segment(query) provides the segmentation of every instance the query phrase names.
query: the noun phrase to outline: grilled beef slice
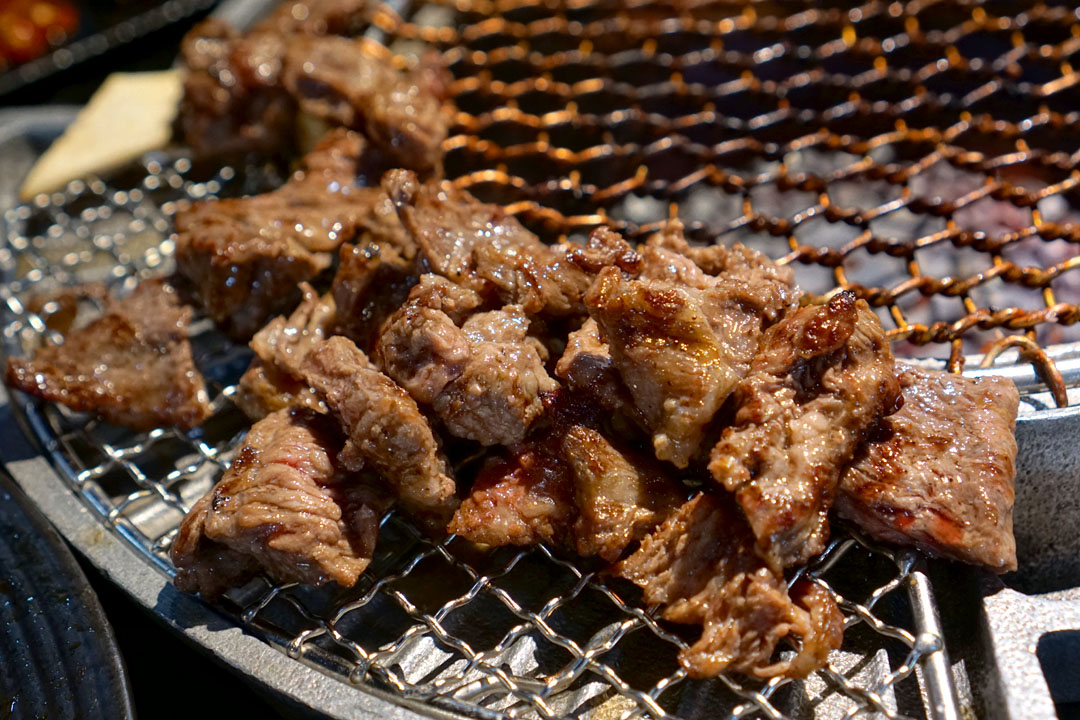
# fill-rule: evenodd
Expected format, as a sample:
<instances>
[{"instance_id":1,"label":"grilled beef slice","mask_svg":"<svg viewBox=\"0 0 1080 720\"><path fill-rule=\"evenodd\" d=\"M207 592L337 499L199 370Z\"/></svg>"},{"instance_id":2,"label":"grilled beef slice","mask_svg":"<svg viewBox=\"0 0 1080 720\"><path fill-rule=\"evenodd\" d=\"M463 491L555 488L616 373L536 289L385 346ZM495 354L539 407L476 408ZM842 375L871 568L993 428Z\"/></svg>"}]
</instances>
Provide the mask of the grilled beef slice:
<instances>
[{"instance_id":1,"label":"grilled beef slice","mask_svg":"<svg viewBox=\"0 0 1080 720\"><path fill-rule=\"evenodd\" d=\"M646 603L662 606L662 617L672 622L703 625L700 640L679 653L679 661L692 677L713 677L728 670L762 678L775 676L802 677L825 664L827 653L841 644L844 621L832 598L817 585L800 587L799 602L793 602L782 576L770 569L754 552L755 539L738 509L726 498L703 493L696 495L643 540L639 549L612 569L614 573L642 587ZM789 660L770 662L779 641L788 636L802 639L797 654Z\"/></svg>"},{"instance_id":2,"label":"grilled beef slice","mask_svg":"<svg viewBox=\"0 0 1080 720\"><path fill-rule=\"evenodd\" d=\"M297 172L288 183L273 192L242 198L200 202L176 214L176 259L179 273L187 279L207 315L236 339L247 340L276 312L295 302L297 284L312 280L331 265L332 255L343 243L363 234L382 196L377 189L357 187L355 181L367 144L359 135L343 130L330 133L307 157L308 169Z\"/></svg>"},{"instance_id":3,"label":"grilled beef slice","mask_svg":"<svg viewBox=\"0 0 1080 720\"><path fill-rule=\"evenodd\" d=\"M307 409L279 410L254 424L228 470L214 488L196 503L185 518L171 552L177 570L176 587L212 598L261 570L278 582L301 582L318 586L332 581L350 588L370 561L378 533L379 520L389 504L384 496L372 487L344 474L334 463L344 441L334 420Z\"/></svg>"},{"instance_id":4,"label":"grilled beef slice","mask_svg":"<svg viewBox=\"0 0 1080 720\"><path fill-rule=\"evenodd\" d=\"M338 458L344 468L356 472L366 468L380 476L394 491L402 507L433 534L442 533L457 504L454 481L451 477L430 426L411 397L388 377L375 369L364 354L347 338L334 336L319 344L308 353L300 367L300 377L318 393L341 424L347 440Z\"/></svg>"},{"instance_id":5,"label":"grilled beef slice","mask_svg":"<svg viewBox=\"0 0 1080 720\"><path fill-rule=\"evenodd\" d=\"M883 420L841 479L835 510L872 536L888 542L913 545L931 554L982 565L997 572L1016 570L1016 549L1012 529L1016 447L1014 429L1019 395L1012 381L996 377L972 378L900 365L899 379L905 401L901 410Z\"/></svg>"},{"instance_id":6,"label":"grilled beef slice","mask_svg":"<svg viewBox=\"0 0 1080 720\"><path fill-rule=\"evenodd\" d=\"M62 345L40 347L31 358L13 357L8 359L6 377L9 385L47 400L61 403L78 411L98 413L109 422L143 430L169 425L191 430L212 414L203 379L194 364L187 332L192 310L180 304L174 289L160 281L142 282L127 298L109 300L102 316L82 328L68 331Z\"/></svg>"},{"instance_id":7,"label":"grilled beef slice","mask_svg":"<svg viewBox=\"0 0 1080 720\"><path fill-rule=\"evenodd\" d=\"M856 301L853 293L843 291L825 305L802 308L766 331L763 347L736 393L737 408L734 423L725 429L718 444L712 450L709 468L715 480L734 493L758 540L759 551L776 570L801 563L823 550L829 535L828 516L842 471L877 420L894 411L902 401L891 351L878 318L863 301Z\"/></svg>"}]
</instances>

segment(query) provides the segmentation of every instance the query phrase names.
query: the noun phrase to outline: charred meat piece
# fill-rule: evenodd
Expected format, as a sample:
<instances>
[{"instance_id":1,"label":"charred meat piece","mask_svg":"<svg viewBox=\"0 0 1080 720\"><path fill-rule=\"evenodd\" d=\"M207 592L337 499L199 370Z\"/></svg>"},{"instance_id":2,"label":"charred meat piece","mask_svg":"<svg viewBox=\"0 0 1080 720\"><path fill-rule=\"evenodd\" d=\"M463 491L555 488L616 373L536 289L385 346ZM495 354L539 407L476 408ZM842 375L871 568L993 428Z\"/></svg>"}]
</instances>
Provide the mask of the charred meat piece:
<instances>
[{"instance_id":1,"label":"charred meat piece","mask_svg":"<svg viewBox=\"0 0 1080 720\"><path fill-rule=\"evenodd\" d=\"M598 431L583 425L574 425L562 436L561 447L564 460L572 468L574 479L574 499L577 511L573 532L577 552L583 556L597 555L610 562L616 561L626 548L652 530L685 501L687 495L680 484L671 477L670 466L663 466L655 460L621 452Z\"/></svg>"},{"instance_id":2,"label":"charred meat piece","mask_svg":"<svg viewBox=\"0 0 1080 720\"><path fill-rule=\"evenodd\" d=\"M410 290L418 281L415 264L402 258L392 245L370 242L361 246L346 245L341 248L339 265L330 292L339 311L335 331L350 338L365 352L372 351L386 321L406 301Z\"/></svg>"},{"instance_id":3,"label":"charred meat piece","mask_svg":"<svg viewBox=\"0 0 1080 720\"><path fill-rule=\"evenodd\" d=\"M361 32L372 15L372 4L367 0L308 0L294 1L290 0L281 4L273 10L269 17L262 21L258 28L264 30L271 30L283 35L299 33L313 35L352 35Z\"/></svg>"},{"instance_id":4,"label":"charred meat piece","mask_svg":"<svg viewBox=\"0 0 1080 720\"><path fill-rule=\"evenodd\" d=\"M997 572L1016 570L1016 549L1012 530L1016 445L1013 433L1018 405L1018 391L1010 380L994 377L975 379L902 365L898 375L905 403L898 412L884 419L842 478L835 508L840 516L851 520L871 535L885 541L914 546L934 554L984 566Z\"/></svg>"},{"instance_id":5,"label":"charred meat piece","mask_svg":"<svg viewBox=\"0 0 1080 720\"><path fill-rule=\"evenodd\" d=\"M586 246L567 243L552 248L542 242L499 206L480 202L464 191L437 183L420 184L413 173L395 169L383 177L383 188L396 206L403 225L416 241L425 271L432 272L479 293L486 300L501 305L520 305L527 314L575 315L583 313L582 298L598 270L609 265L635 271L641 259L620 236L605 229L594 233Z\"/></svg>"},{"instance_id":6,"label":"charred meat piece","mask_svg":"<svg viewBox=\"0 0 1080 720\"><path fill-rule=\"evenodd\" d=\"M593 231L583 245L565 241L551 247L552 257L546 261L546 312L555 315L585 315L584 298L597 276L607 267L617 268L628 276L637 276L643 268L643 259L622 236L606 227L600 227Z\"/></svg>"},{"instance_id":7,"label":"charred meat piece","mask_svg":"<svg viewBox=\"0 0 1080 720\"><path fill-rule=\"evenodd\" d=\"M455 322L460 321L481 304L480 297L474 292L436 275L426 274L412 290L408 300L390 319L386 325L377 346L377 357L381 368L419 402L430 405L452 381L459 378L470 355L468 338Z\"/></svg>"},{"instance_id":8,"label":"charred meat piece","mask_svg":"<svg viewBox=\"0 0 1080 720\"><path fill-rule=\"evenodd\" d=\"M474 291L487 298L493 297L502 304L520 304L529 312L539 311L545 304L544 268L551 257L551 250L498 206L480 202L464 191L436 183L420 184L413 172L390 171L383 178L382 187L396 207L403 225L415 240L425 269Z\"/></svg>"},{"instance_id":9,"label":"charred meat piece","mask_svg":"<svg viewBox=\"0 0 1080 720\"><path fill-rule=\"evenodd\" d=\"M183 94L178 112L176 133L200 158L237 157L252 153L267 156L289 154L294 144L296 103L281 86L281 70L285 44L283 36L269 28L263 28L242 36L224 21L212 18L197 24L185 37L181 46L181 61L186 70Z\"/></svg>"},{"instance_id":10,"label":"charred meat piece","mask_svg":"<svg viewBox=\"0 0 1080 720\"><path fill-rule=\"evenodd\" d=\"M441 104L446 94L447 71L429 54L414 72L399 72L373 43L327 35L357 31L371 15L364 2L331 0L285 4L247 34L240 34L223 21L210 19L196 26L183 40L181 56L187 74L177 122L177 134L200 157L240 157L250 154L276 158L289 157L297 146L305 123L298 123L298 111L303 111L305 121L321 123L325 128L344 126L363 132L394 165L405 166L426 174L441 167L442 141L447 135L448 119Z\"/></svg>"},{"instance_id":11,"label":"charred meat piece","mask_svg":"<svg viewBox=\"0 0 1080 720\"><path fill-rule=\"evenodd\" d=\"M547 544L562 545L568 543L576 512L571 467L559 458L557 443L540 441L527 443L503 455L489 458L479 473L468 496L461 503L447 529L451 533L475 542L493 546Z\"/></svg>"},{"instance_id":12,"label":"charred meat piece","mask_svg":"<svg viewBox=\"0 0 1080 720\"><path fill-rule=\"evenodd\" d=\"M178 270L190 283L207 314L236 338L249 339L273 314L295 298L297 283L311 280L331 265L332 252L361 232L382 197L377 190L355 186L356 172L367 145L361 137L348 131L334 131L307 157L315 163L311 170L298 172L286 185L276 191L252 197L202 202L176 214L176 255Z\"/></svg>"},{"instance_id":13,"label":"charred meat piece","mask_svg":"<svg viewBox=\"0 0 1080 720\"><path fill-rule=\"evenodd\" d=\"M759 550L776 570L801 563L823 550L829 535L828 517L842 470L879 418L895 411L902 401L891 351L877 316L849 291L834 296L826 305L802 308L767 331L761 352L737 392L737 415L712 451L709 468L715 479L735 495L758 540Z\"/></svg>"},{"instance_id":14,"label":"charred meat piece","mask_svg":"<svg viewBox=\"0 0 1080 720\"><path fill-rule=\"evenodd\" d=\"M738 510L726 499L699 493L643 540L638 550L613 568L614 573L642 587L646 603L663 606L662 617L672 622L703 625L701 639L680 653L679 661L692 677L711 677L731 671L762 678L779 676L802 677L825 664L828 652L842 644L843 619L831 597L815 584L803 589L797 605L789 595L783 577L766 567L754 552L754 538ZM799 650L792 659L771 662L777 643L784 637L801 639Z\"/></svg>"},{"instance_id":15,"label":"charred meat piece","mask_svg":"<svg viewBox=\"0 0 1080 720\"><path fill-rule=\"evenodd\" d=\"M254 336L250 344L255 354L252 364L240 379L235 400L238 406L253 420L258 420L273 412L295 406L304 407L323 413L327 409L315 392L300 379L300 365L310 350L327 337L336 320L336 310L332 299L319 297L312 287L302 283L303 300L287 319L279 315Z\"/></svg>"},{"instance_id":16,"label":"charred meat piece","mask_svg":"<svg viewBox=\"0 0 1080 720\"><path fill-rule=\"evenodd\" d=\"M645 428L646 423L614 364L608 344L601 340L599 327L594 319L588 318L579 329L569 334L564 351L555 368L556 375L565 381L572 390L587 395L610 413L615 413L628 418Z\"/></svg>"},{"instance_id":17,"label":"charred meat piece","mask_svg":"<svg viewBox=\"0 0 1080 720\"><path fill-rule=\"evenodd\" d=\"M686 288L664 281L630 279L613 267L602 272L586 297L586 306L608 344L612 360L652 433L655 456L685 469L699 448L708 424L741 378L738 360L711 325L698 296Z\"/></svg>"},{"instance_id":18,"label":"charred meat piece","mask_svg":"<svg viewBox=\"0 0 1080 720\"><path fill-rule=\"evenodd\" d=\"M469 496L462 502L448 530L475 542L496 546L545 543L573 550L582 555L598 555L610 561L617 559L630 544L644 536L685 500L686 494L681 485L671 477L670 467L620 448L596 429L601 414L595 406L564 390L545 397L545 426L537 429L529 440L490 457L477 476Z\"/></svg>"},{"instance_id":19,"label":"charred meat piece","mask_svg":"<svg viewBox=\"0 0 1080 720\"><path fill-rule=\"evenodd\" d=\"M558 385L548 374L544 366L543 348L528 338L529 321L519 306L506 306L500 310L474 315L461 326L469 347L469 355L459 376L450 382L434 400L434 409L450 433L485 445L510 444L521 441L531 425L543 412L542 395L557 389Z\"/></svg>"},{"instance_id":20,"label":"charred meat piece","mask_svg":"<svg viewBox=\"0 0 1080 720\"><path fill-rule=\"evenodd\" d=\"M157 280L141 283L127 298L109 300L103 315L85 327L70 331L62 345L41 347L31 358L8 358L6 380L11 386L50 401L61 403L77 411L98 413L109 422L143 430L169 425L191 430L212 414L203 379L194 364L188 336L191 309L180 304L174 289Z\"/></svg>"},{"instance_id":21,"label":"charred meat piece","mask_svg":"<svg viewBox=\"0 0 1080 720\"><path fill-rule=\"evenodd\" d=\"M377 474L394 488L403 508L433 533L441 533L457 505L454 481L449 475L431 428L411 397L386 376L374 368L363 353L348 339L336 335L321 343L307 355L300 369L301 378L317 391L339 421L348 438L338 458L346 469L356 472L366 468Z\"/></svg>"},{"instance_id":22,"label":"charred meat piece","mask_svg":"<svg viewBox=\"0 0 1080 720\"><path fill-rule=\"evenodd\" d=\"M794 274L790 267L778 265L763 254L738 244L730 248L721 245L691 246L685 238L682 223L676 219L667 223L662 231L651 237L647 243L647 248L677 253L689 259L707 275L725 278L731 282L730 294L737 294L745 304L763 315L767 324L775 322L798 300L800 293L795 283Z\"/></svg>"},{"instance_id":23,"label":"charred meat piece","mask_svg":"<svg viewBox=\"0 0 1080 720\"><path fill-rule=\"evenodd\" d=\"M406 231L399 220L396 208L383 191L378 188L372 188L370 192L378 192L377 196L370 201L370 212L362 219L358 237L363 239L361 246L369 244L378 245L381 253L389 253L385 259L392 257L408 263L414 262L417 255L417 246L411 235Z\"/></svg>"},{"instance_id":24,"label":"charred meat piece","mask_svg":"<svg viewBox=\"0 0 1080 720\"><path fill-rule=\"evenodd\" d=\"M738 382L745 376L760 345L763 330L790 311L800 297L789 270L780 268L763 256L743 248L717 248L731 260L725 264L710 263L719 274L709 274L695 263L678 222L671 222L667 233L653 238L640 249L639 278L633 278L612 268L602 271L586 297L586 305L615 368L652 435L656 456L685 468L698 451L708 425ZM560 363L559 372L570 372L576 360L578 374L603 366L598 346L592 342L590 353L580 353L581 344L591 339L581 333L566 352L577 351ZM620 394L609 373L595 376L599 391L611 406ZM569 378L575 388L582 382Z\"/></svg>"},{"instance_id":25,"label":"charred meat piece","mask_svg":"<svg viewBox=\"0 0 1080 720\"><path fill-rule=\"evenodd\" d=\"M341 474L333 462L344 441L334 420L305 409L279 410L253 425L232 464L212 490L196 504L185 518L171 553L177 572L176 585L183 591L215 597L259 567L277 582L298 582L320 585L333 581L344 587L352 587L371 559L378 532L379 521L389 502L371 487Z\"/></svg>"},{"instance_id":26,"label":"charred meat piece","mask_svg":"<svg viewBox=\"0 0 1080 720\"><path fill-rule=\"evenodd\" d=\"M299 34L288 37L283 63L282 82L291 96L296 99L301 110L317 118L361 132L391 160L391 164L409 168L423 175L441 171L442 143L448 132L448 118L439 99L430 92L431 78L414 76L396 69L383 54L386 50L377 44L337 37L324 37Z\"/></svg>"},{"instance_id":27,"label":"charred meat piece","mask_svg":"<svg viewBox=\"0 0 1080 720\"><path fill-rule=\"evenodd\" d=\"M447 310L459 316L480 302L476 294L437 276L426 275L411 294L409 302L390 319L378 344L378 360L387 373L411 393L418 402L430 404L451 434L489 445L522 442L532 422L543 413L541 396L558 388L544 367L544 348L529 340L529 320L519 306L508 305L500 310L472 315L458 327Z\"/></svg>"},{"instance_id":28,"label":"charred meat piece","mask_svg":"<svg viewBox=\"0 0 1080 720\"><path fill-rule=\"evenodd\" d=\"M667 281L685 287L697 297L704 312L727 348L732 362L742 376L746 374L750 361L760 348L761 332L795 308L801 295L790 268L779 266L763 255L740 245L729 248L723 246L695 247L689 245L683 236L681 222L674 220L667 224L664 231L653 236L641 250L643 261L641 278Z\"/></svg>"}]
</instances>

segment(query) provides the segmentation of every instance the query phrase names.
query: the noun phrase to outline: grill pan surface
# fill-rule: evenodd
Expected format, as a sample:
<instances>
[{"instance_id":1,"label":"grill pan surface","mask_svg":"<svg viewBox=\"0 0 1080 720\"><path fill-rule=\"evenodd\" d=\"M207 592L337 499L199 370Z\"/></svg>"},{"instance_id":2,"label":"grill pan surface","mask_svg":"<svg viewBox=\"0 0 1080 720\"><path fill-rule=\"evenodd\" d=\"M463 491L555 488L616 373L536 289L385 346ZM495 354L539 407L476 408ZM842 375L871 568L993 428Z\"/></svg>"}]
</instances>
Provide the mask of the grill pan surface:
<instances>
[{"instance_id":1,"label":"grill pan surface","mask_svg":"<svg viewBox=\"0 0 1080 720\"><path fill-rule=\"evenodd\" d=\"M368 33L402 55L434 46L453 73L457 123L446 145L448 178L485 200L502 203L546 239L578 235L605 223L638 240L676 215L700 241L745 243L793 265L803 287L816 294L850 286L877 308L901 356L938 358L956 370L1009 373L1025 391L1025 421L1065 412L1076 367L1077 276L1078 122L1073 55L1080 51L1074 10L1044 3L735 3L716 0L490 0L441 0L408 9L381 6ZM837 596L848 623L845 644L825 670L800 683L689 680L673 658L687 638L640 607L635 591L543 549L479 553L457 539L431 545L397 515L385 518L375 560L355 589L335 592L256 581L211 608L172 590L167 552L182 514L221 475L248 423L230 400L251 355L202 323L194 327L196 356L214 395L215 416L191 434L165 429L139 434L15 394L4 405L3 457L13 473L73 542L145 604L246 673L322 711L343 716L438 714L472 717L842 717L863 711L891 716L958 717L971 698L957 695L922 560L841 535L806 573ZM108 178L91 178L23 205L5 188L0 261L4 354L20 353L50 334L41 317L25 309L28 297L79 282L104 281L116 287L171 270L171 215L192 200L250 192L266 179L249 168L201 168L183 156L160 153ZM37 116L23 114L0 140L10 179L50 135Z\"/></svg>"}]
</instances>

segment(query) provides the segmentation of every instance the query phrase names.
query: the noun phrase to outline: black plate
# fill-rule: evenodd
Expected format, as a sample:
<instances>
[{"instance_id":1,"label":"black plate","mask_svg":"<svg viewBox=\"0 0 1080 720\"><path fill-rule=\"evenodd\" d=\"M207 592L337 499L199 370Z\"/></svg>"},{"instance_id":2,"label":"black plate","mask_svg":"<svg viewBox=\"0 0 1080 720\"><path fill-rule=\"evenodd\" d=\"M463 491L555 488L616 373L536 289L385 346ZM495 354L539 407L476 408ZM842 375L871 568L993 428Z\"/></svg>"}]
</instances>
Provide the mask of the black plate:
<instances>
[{"instance_id":1,"label":"black plate","mask_svg":"<svg viewBox=\"0 0 1080 720\"><path fill-rule=\"evenodd\" d=\"M0 470L0 718L83 718L89 720L134 718L130 690L122 661L111 630L97 598L76 561L55 530L4 471Z\"/></svg>"}]
</instances>

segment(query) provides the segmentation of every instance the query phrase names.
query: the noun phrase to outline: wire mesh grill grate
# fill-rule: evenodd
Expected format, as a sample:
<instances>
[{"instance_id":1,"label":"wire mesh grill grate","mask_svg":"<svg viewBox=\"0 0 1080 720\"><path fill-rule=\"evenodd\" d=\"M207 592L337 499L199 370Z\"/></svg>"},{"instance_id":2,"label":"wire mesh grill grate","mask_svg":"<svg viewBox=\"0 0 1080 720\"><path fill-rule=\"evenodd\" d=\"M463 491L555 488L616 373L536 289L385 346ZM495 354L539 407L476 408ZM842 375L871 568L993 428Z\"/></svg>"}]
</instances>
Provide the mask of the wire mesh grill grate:
<instances>
[{"instance_id":1,"label":"wire mesh grill grate","mask_svg":"<svg viewBox=\"0 0 1080 720\"><path fill-rule=\"evenodd\" d=\"M320 667L344 682L371 683L397 694L477 717L712 717L720 709L731 717L797 715L837 716L862 708L922 716L922 700L912 669L932 647L918 644L905 587L911 558L867 548L850 539L837 540L809 573L839 599L849 625L845 647L832 658L831 666L802 684L740 684L728 678L706 683L687 678L674 659L687 637L641 608L634 588L603 577L596 569L566 561L546 549L479 552L456 538L436 545L418 535L405 520L391 514L384 520L376 557L356 588L348 591L274 585L263 579L231 593L222 602L226 611L290 655ZM235 382L251 357L202 321L193 327L196 362L205 370L216 413L205 425L189 434L166 428L138 434L60 407L19 397L18 410L65 478L105 526L119 533L146 557L149 571L172 572L167 553L182 515L219 478L248 425L231 401ZM5 212L3 219L7 247L0 252L5 354L22 352L50 333L41 316L27 310L26 299L77 283L104 281L117 286L170 270L169 215L184 203L205 195L234 193L242 182L228 167L202 178L187 160L154 156L143 162L141 183L123 187L100 180L73 183L66 191Z\"/></svg>"},{"instance_id":2,"label":"wire mesh grill grate","mask_svg":"<svg viewBox=\"0 0 1080 720\"><path fill-rule=\"evenodd\" d=\"M685 0L636 2L462 1L425 4L406 21L384 6L374 20L390 48L405 50L421 42L439 48L455 77L456 127L446 144L448 176L485 200L503 203L545 238L575 235L606 222L638 240L676 213L698 240L746 243L793 264L803 286L816 293L852 286L878 309L901 354L952 358L1023 335L1036 346L1073 339L1077 308L1076 138L1080 137L1071 57L1080 51L1080 25L1072 8L1044 3L874 3L837 6ZM393 514L385 519L375 560L353 590L320 590L258 581L225 597L224 609L277 647L345 682L372 684L399 696L475 717L839 717L869 710L889 717L925 715L916 668L940 640L918 634L906 589L913 559L842 537L807 573L837 597L848 623L845 644L826 669L797 684L690 680L674 660L687 637L641 608L636 590L543 549L479 552L456 539L433 545ZM171 215L189 201L252 191L252 177L229 168L204 169L183 158L156 154L109 180L90 179L4 212L0 260L4 353L24 352L50 333L43 317L28 310L29 298L80 282L101 281L117 286L171 270ZM198 431L132 433L58 407L17 398L19 412L64 477L104 525L123 535L160 572L171 573L167 552L182 514L223 472L248 424L230 398L250 355L202 322L195 327L196 360L207 376L216 412Z\"/></svg>"}]
</instances>

